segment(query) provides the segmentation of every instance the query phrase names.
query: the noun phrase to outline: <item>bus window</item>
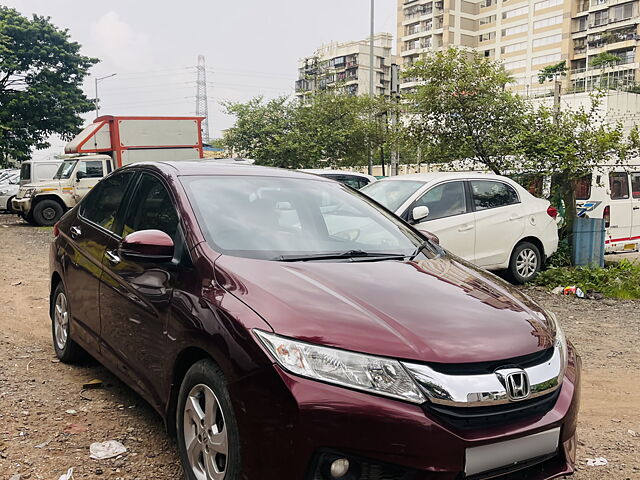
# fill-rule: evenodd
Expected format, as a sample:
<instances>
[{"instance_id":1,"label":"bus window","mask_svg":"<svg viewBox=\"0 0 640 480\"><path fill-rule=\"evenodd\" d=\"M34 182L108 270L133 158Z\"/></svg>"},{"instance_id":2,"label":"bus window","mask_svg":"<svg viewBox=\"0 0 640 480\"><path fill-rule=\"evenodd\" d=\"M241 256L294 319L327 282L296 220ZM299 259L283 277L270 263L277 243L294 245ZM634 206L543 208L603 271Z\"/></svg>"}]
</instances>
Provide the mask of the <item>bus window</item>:
<instances>
[{"instance_id":1,"label":"bus window","mask_svg":"<svg viewBox=\"0 0 640 480\"><path fill-rule=\"evenodd\" d=\"M632 192L633 198L640 198L640 172L634 172L632 173L631 174L631 182Z\"/></svg>"},{"instance_id":2,"label":"bus window","mask_svg":"<svg viewBox=\"0 0 640 480\"><path fill-rule=\"evenodd\" d=\"M618 199L625 199L629 198L629 188L628 177L627 173L623 172L613 172L609 174L610 191L611 190L610 198L613 200Z\"/></svg>"},{"instance_id":3,"label":"bus window","mask_svg":"<svg viewBox=\"0 0 640 480\"><path fill-rule=\"evenodd\" d=\"M584 176L577 179L576 184L576 200L587 200L590 198L591 192L592 175L589 174Z\"/></svg>"}]
</instances>

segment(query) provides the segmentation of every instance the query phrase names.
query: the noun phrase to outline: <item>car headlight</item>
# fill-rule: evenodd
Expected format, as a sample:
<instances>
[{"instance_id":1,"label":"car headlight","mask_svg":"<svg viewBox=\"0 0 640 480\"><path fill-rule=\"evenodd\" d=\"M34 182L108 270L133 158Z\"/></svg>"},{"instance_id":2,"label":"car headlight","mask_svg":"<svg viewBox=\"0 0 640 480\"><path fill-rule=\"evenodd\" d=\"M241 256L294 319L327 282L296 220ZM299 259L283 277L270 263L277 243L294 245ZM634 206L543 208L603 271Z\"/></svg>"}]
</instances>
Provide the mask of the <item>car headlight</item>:
<instances>
[{"instance_id":1,"label":"car headlight","mask_svg":"<svg viewBox=\"0 0 640 480\"><path fill-rule=\"evenodd\" d=\"M312 379L394 398L417 404L425 402L425 397L400 363L395 360L315 345L286 338L254 329L255 333L281 367L294 374Z\"/></svg>"},{"instance_id":2,"label":"car headlight","mask_svg":"<svg viewBox=\"0 0 640 480\"><path fill-rule=\"evenodd\" d=\"M554 347L559 350L561 354L562 368L562 373L563 377L568 363L568 350L566 337L564 332L555 314L549 311L545 311L547 317L551 319L553 323L555 334L555 340Z\"/></svg>"},{"instance_id":3,"label":"car headlight","mask_svg":"<svg viewBox=\"0 0 640 480\"><path fill-rule=\"evenodd\" d=\"M23 198L29 198L33 196L35 194L36 190L35 188L28 188L30 189L25 189L24 193L22 197Z\"/></svg>"}]
</instances>

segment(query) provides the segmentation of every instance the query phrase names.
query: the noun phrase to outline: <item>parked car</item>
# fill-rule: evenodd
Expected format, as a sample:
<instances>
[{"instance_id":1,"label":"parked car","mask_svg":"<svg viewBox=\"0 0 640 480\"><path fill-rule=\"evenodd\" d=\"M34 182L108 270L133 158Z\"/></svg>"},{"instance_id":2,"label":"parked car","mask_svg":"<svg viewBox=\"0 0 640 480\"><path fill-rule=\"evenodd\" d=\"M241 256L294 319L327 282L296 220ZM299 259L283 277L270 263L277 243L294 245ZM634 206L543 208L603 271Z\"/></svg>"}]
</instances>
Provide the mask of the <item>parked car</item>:
<instances>
[{"instance_id":1,"label":"parked car","mask_svg":"<svg viewBox=\"0 0 640 480\"><path fill-rule=\"evenodd\" d=\"M547 200L536 198L513 180L501 176L479 173L464 172L460 173L433 173L406 175L386 178L364 188L363 192L420 230L434 234L439 238L443 247L458 256L488 270L507 270L514 282L523 283L534 278L540 270L545 260L558 249L558 234L555 219L558 213Z\"/></svg>"},{"instance_id":2,"label":"parked car","mask_svg":"<svg viewBox=\"0 0 640 480\"><path fill-rule=\"evenodd\" d=\"M186 478L212 480L349 479L496 478L519 470L535 479L551 479L574 470L581 361L554 316L498 278L452 256L361 193L333 181L293 171L207 162L157 162L125 166L104 179L55 226L51 255L51 315L54 350L62 362L73 362L85 349L140 394L162 415L170 432L175 433Z\"/></svg>"},{"instance_id":3,"label":"parked car","mask_svg":"<svg viewBox=\"0 0 640 480\"><path fill-rule=\"evenodd\" d=\"M20 174L18 169L13 173L0 176L0 210L12 212L13 211L11 202L19 190L19 184Z\"/></svg>"},{"instance_id":4,"label":"parked car","mask_svg":"<svg viewBox=\"0 0 640 480\"><path fill-rule=\"evenodd\" d=\"M369 175L356 172L338 170L322 169L302 169L301 171L318 175L340 182L358 190L376 181L376 177Z\"/></svg>"}]
</instances>

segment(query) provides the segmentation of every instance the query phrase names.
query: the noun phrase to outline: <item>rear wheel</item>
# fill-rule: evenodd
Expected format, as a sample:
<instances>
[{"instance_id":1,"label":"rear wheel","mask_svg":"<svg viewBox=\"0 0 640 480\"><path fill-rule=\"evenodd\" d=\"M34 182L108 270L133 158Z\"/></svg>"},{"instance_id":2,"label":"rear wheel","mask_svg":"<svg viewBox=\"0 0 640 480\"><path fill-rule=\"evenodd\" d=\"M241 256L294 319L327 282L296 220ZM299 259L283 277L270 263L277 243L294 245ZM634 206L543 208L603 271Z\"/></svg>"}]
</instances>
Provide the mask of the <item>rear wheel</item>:
<instances>
[{"instance_id":1,"label":"rear wheel","mask_svg":"<svg viewBox=\"0 0 640 480\"><path fill-rule=\"evenodd\" d=\"M523 284L532 280L537 276L542 266L542 256L538 247L532 243L528 242L522 242L515 247L510 258L509 273L512 280L518 284Z\"/></svg>"},{"instance_id":2,"label":"rear wheel","mask_svg":"<svg viewBox=\"0 0 640 480\"><path fill-rule=\"evenodd\" d=\"M183 468L189 480L236 480L240 478L240 452L239 433L232 406L223 373L217 365L210 360L201 360L193 365L186 374L179 392L176 421L179 452Z\"/></svg>"},{"instance_id":3,"label":"rear wheel","mask_svg":"<svg viewBox=\"0 0 640 480\"><path fill-rule=\"evenodd\" d=\"M33 220L40 226L52 226L61 218L64 213L63 207L57 202L55 200L45 199L37 202L33 208Z\"/></svg>"},{"instance_id":4,"label":"rear wheel","mask_svg":"<svg viewBox=\"0 0 640 480\"><path fill-rule=\"evenodd\" d=\"M81 358L82 354L82 349L72 340L71 336L70 321L71 317L68 299L63 284L59 283L54 292L50 315L52 320L52 332L54 348L57 357L64 363L73 363Z\"/></svg>"}]
</instances>

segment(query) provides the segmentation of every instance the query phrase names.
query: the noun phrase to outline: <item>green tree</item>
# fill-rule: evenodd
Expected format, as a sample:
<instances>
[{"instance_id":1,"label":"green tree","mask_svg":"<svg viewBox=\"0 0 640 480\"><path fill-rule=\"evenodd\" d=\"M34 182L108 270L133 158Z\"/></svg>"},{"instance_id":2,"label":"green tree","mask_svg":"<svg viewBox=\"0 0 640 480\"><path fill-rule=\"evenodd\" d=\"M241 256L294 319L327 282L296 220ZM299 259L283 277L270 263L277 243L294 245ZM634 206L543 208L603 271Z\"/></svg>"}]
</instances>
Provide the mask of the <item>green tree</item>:
<instances>
[{"instance_id":1,"label":"green tree","mask_svg":"<svg viewBox=\"0 0 640 480\"><path fill-rule=\"evenodd\" d=\"M479 161L496 174L511 168L515 145L513 140L520 129L522 114L527 109L526 100L505 88L512 80L502 64L485 57L479 52L451 48L445 51L432 53L408 68L404 75L408 77L417 78L420 83L412 94L407 95L407 105L409 116L409 130L412 142L437 161L472 159Z\"/></svg>"},{"instance_id":2,"label":"green tree","mask_svg":"<svg viewBox=\"0 0 640 480\"><path fill-rule=\"evenodd\" d=\"M71 41L67 30L60 30L50 22L50 18L34 15L30 20L9 7L0 6L0 163L5 163L11 158L18 160L28 158L33 148L39 149L48 147L47 138L54 133L68 138L78 131L83 121L79 115L93 109L93 103L82 93L81 86L89 68L99 60L80 55L80 44Z\"/></svg>"},{"instance_id":3,"label":"green tree","mask_svg":"<svg viewBox=\"0 0 640 480\"><path fill-rule=\"evenodd\" d=\"M566 61L562 61L556 64L547 66L540 70L538 74L539 83L542 84L548 81L557 81L561 76L565 76L567 70Z\"/></svg>"},{"instance_id":4,"label":"green tree","mask_svg":"<svg viewBox=\"0 0 640 480\"><path fill-rule=\"evenodd\" d=\"M575 188L577 179L592 172L596 166L616 162L622 162L629 157L634 147L633 138L639 138L636 133L626 137L621 124L610 125L606 121L600 107L602 93L592 95L591 107L558 111L545 106L529 111L525 116L524 127L518 135L519 150L522 170L552 177L556 186L558 197L562 199L565 209L565 221L564 236L570 235L577 212Z\"/></svg>"},{"instance_id":5,"label":"green tree","mask_svg":"<svg viewBox=\"0 0 640 480\"><path fill-rule=\"evenodd\" d=\"M620 63L620 57L614 54L607 52L602 52L594 57L594 58L591 62L592 67L601 69L600 87L605 88L609 88L609 78L605 79L605 71L609 68L614 66Z\"/></svg>"}]
</instances>

